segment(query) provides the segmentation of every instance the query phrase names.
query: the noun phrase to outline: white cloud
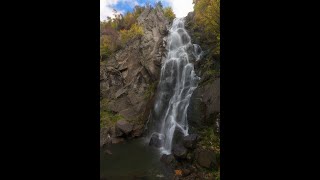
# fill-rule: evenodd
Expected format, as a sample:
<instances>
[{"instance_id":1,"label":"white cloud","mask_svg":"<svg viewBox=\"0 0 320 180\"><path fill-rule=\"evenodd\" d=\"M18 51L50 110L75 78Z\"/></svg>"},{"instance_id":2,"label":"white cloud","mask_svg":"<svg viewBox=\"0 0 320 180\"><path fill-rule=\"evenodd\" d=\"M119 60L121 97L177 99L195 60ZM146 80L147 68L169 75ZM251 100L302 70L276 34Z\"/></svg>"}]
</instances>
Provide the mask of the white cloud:
<instances>
[{"instance_id":1,"label":"white cloud","mask_svg":"<svg viewBox=\"0 0 320 180\"><path fill-rule=\"evenodd\" d=\"M100 0L100 19L101 21L106 20L108 16L114 19L113 6L120 2L127 3L130 7L134 7L136 5L141 5L143 4L139 4L137 0ZM122 14L126 13L124 11L120 10L117 9L117 12Z\"/></svg>"},{"instance_id":2,"label":"white cloud","mask_svg":"<svg viewBox=\"0 0 320 180\"><path fill-rule=\"evenodd\" d=\"M117 4L118 0L100 0L100 20L106 20L107 18L107 16L112 17L114 17L113 12L112 13L113 9L112 6L116 4Z\"/></svg>"},{"instance_id":3,"label":"white cloud","mask_svg":"<svg viewBox=\"0 0 320 180\"><path fill-rule=\"evenodd\" d=\"M192 11L193 11L193 5L194 7L193 0L163 0L168 2L172 8L174 13L175 13L176 17L180 18L183 17L187 16L188 13Z\"/></svg>"},{"instance_id":4,"label":"white cloud","mask_svg":"<svg viewBox=\"0 0 320 180\"><path fill-rule=\"evenodd\" d=\"M144 5L144 3L139 4L137 1L138 0L100 0L100 20L106 20L108 16L112 18L114 17L113 10L113 6L120 2L124 2L128 4L128 5L132 7L136 5ZM168 3L172 8L177 17L185 17L189 12L193 11L193 0L160 0L161 1L163 2L164 1ZM124 12L120 10L117 9L118 12L124 14ZM151 2L150 0L148 1Z\"/></svg>"}]
</instances>

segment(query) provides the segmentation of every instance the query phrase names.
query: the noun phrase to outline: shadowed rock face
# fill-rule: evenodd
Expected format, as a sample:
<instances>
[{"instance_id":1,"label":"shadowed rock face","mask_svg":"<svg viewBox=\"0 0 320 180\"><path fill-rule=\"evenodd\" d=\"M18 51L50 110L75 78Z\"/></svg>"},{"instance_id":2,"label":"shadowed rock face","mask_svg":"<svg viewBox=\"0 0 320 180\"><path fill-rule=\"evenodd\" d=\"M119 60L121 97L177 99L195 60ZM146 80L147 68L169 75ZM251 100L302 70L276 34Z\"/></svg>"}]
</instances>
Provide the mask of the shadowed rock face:
<instances>
[{"instance_id":1,"label":"shadowed rock face","mask_svg":"<svg viewBox=\"0 0 320 180\"><path fill-rule=\"evenodd\" d=\"M128 135L132 132L133 128L133 125L124 120L119 120L118 122L117 120L116 127L116 133L117 131L122 133L126 135ZM120 134L119 136L121 136Z\"/></svg>"},{"instance_id":2,"label":"shadowed rock face","mask_svg":"<svg viewBox=\"0 0 320 180\"><path fill-rule=\"evenodd\" d=\"M188 152L186 148L181 144L177 144L173 146L173 150L172 151L174 156L179 159L183 159L187 157L187 152Z\"/></svg>"},{"instance_id":3,"label":"shadowed rock face","mask_svg":"<svg viewBox=\"0 0 320 180\"><path fill-rule=\"evenodd\" d=\"M210 57L210 63L206 62L207 58L204 54L208 53L212 48L212 47L208 45L204 39L200 38L201 34L200 29L196 29L192 28L192 26L196 20L193 12L190 12L186 18L186 28L191 38L193 43L199 44L201 48L204 53L200 60L196 61L194 64L195 72L201 77L201 81L199 85L192 95L190 104L188 110L188 121L190 126L195 128L212 126L215 130L215 131L219 131L220 99L220 75L210 76L206 75L206 66L212 66L215 64L219 64L217 59Z\"/></svg>"},{"instance_id":4,"label":"shadowed rock face","mask_svg":"<svg viewBox=\"0 0 320 180\"><path fill-rule=\"evenodd\" d=\"M189 135L184 137L183 140L183 144L186 148L190 148L191 149L195 148L197 143L199 139L199 136L196 134L191 134Z\"/></svg>"},{"instance_id":5,"label":"shadowed rock face","mask_svg":"<svg viewBox=\"0 0 320 180\"><path fill-rule=\"evenodd\" d=\"M220 78L218 78L213 81L202 86L199 86L194 92L191 98L191 102L188 111L188 118L190 125L194 127L205 126L210 126L214 127L215 130L217 127L216 121L220 112Z\"/></svg>"},{"instance_id":6,"label":"shadowed rock face","mask_svg":"<svg viewBox=\"0 0 320 180\"><path fill-rule=\"evenodd\" d=\"M163 139L157 134L153 134L151 138L150 137L149 145L152 146L159 148L163 145Z\"/></svg>"},{"instance_id":7,"label":"shadowed rock face","mask_svg":"<svg viewBox=\"0 0 320 180\"><path fill-rule=\"evenodd\" d=\"M198 164L203 167L207 168L211 168L212 167L216 169L217 167L217 159L216 155L213 151L207 150L198 150L197 154L196 155L196 159Z\"/></svg>"},{"instance_id":8,"label":"shadowed rock face","mask_svg":"<svg viewBox=\"0 0 320 180\"><path fill-rule=\"evenodd\" d=\"M167 154L163 154L161 157L160 161L166 164L167 165L171 164L175 159L173 155L172 154L168 155Z\"/></svg>"},{"instance_id":9,"label":"shadowed rock face","mask_svg":"<svg viewBox=\"0 0 320 180\"><path fill-rule=\"evenodd\" d=\"M127 43L125 47L117 51L115 54L100 65L100 97L108 100L107 108L112 111L121 115L127 120L136 120L140 118L146 120L151 106L146 106L152 98L146 98L146 92L151 84L155 82L159 79L162 58L163 60L165 56L165 43L164 39L166 35L169 23L160 9L154 9L146 8L138 19L138 24L143 27L144 33L142 37L133 40Z\"/></svg>"},{"instance_id":10,"label":"shadowed rock face","mask_svg":"<svg viewBox=\"0 0 320 180\"><path fill-rule=\"evenodd\" d=\"M132 133L133 138L134 137L138 137L142 135L143 133L143 129L144 131L143 126L144 125L134 125Z\"/></svg>"}]
</instances>

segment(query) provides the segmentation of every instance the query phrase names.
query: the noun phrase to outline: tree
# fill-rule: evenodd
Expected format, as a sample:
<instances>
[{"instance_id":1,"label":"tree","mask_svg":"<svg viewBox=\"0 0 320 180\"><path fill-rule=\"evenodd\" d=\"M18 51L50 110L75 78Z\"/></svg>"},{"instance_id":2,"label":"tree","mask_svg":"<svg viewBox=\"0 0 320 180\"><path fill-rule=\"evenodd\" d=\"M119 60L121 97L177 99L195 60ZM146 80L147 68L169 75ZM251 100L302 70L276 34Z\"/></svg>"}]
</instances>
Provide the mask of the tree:
<instances>
[{"instance_id":1,"label":"tree","mask_svg":"<svg viewBox=\"0 0 320 180\"><path fill-rule=\"evenodd\" d=\"M215 45L214 48L214 53L216 54L220 54L220 0L197 0L199 1L195 1L194 9L196 26L197 25L199 27L203 27L205 33L209 42Z\"/></svg>"},{"instance_id":2,"label":"tree","mask_svg":"<svg viewBox=\"0 0 320 180\"><path fill-rule=\"evenodd\" d=\"M167 7L165 8L164 9L164 13L165 17L167 17L170 21L174 21L173 20L175 17L175 15L171 7Z\"/></svg>"}]
</instances>

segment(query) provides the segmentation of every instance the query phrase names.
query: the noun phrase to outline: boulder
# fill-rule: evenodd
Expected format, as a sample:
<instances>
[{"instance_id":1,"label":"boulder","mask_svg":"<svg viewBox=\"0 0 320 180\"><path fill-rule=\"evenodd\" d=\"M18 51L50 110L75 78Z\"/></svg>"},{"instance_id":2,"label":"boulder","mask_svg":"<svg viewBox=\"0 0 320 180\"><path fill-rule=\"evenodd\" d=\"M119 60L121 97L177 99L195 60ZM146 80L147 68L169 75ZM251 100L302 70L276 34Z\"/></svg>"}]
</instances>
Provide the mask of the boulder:
<instances>
[{"instance_id":1,"label":"boulder","mask_svg":"<svg viewBox=\"0 0 320 180\"><path fill-rule=\"evenodd\" d=\"M175 159L173 155L172 154L166 155L168 154L163 154L160 159L160 161L167 165L171 164Z\"/></svg>"},{"instance_id":2,"label":"boulder","mask_svg":"<svg viewBox=\"0 0 320 180\"><path fill-rule=\"evenodd\" d=\"M117 120L116 127L116 132L117 136L122 136L124 134L128 136L132 131L133 129L133 125L125 120L119 120L118 122Z\"/></svg>"},{"instance_id":3,"label":"boulder","mask_svg":"<svg viewBox=\"0 0 320 180\"><path fill-rule=\"evenodd\" d=\"M153 134L149 142L149 145L152 146L159 148L162 147L164 141L163 140L159 135L160 134Z\"/></svg>"},{"instance_id":4,"label":"boulder","mask_svg":"<svg viewBox=\"0 0 320 180\"><path fill-rule=\"evenodd\" d=\"M132 133L133 138L134 137L140 137L142 135L144 128L143 130L143 125L134 125Z\"/></svg>"},{"instance_id":5,"label":"boulder","mask_svg":"<svg viewBox=\"0 0 320 180\"><path fill-rule=\"evenodd\" d=\"M115 128L115 136L112 137L120 137L124 135L124 134L119 128Z\"/></svg>"},{"instance_id":6,"label":"boulder","mask_svg":"<svg viewBox=\"0 0 320 180\"><path fill-rule=\"evenodd\" d=\"M173 150L173 154L176 158L180 159L183 159L187 157L187 152L188 152L186 148L181 144L176 144L176 146L175 144L173 148L172 152Z\"/></svg>"},{"instance_id":7,"label":"boulder","mask_svg":"<svg viewBox=\"0 0 320 180\"><path fill-rule=\"evenodd\" d=\"M209 150L199 150L196 157L197 163L202 167L206 168L210 168L215 167L213 168L217 169L217 160L216 155L213 151Z\"/></svg>"},{"instance_id":8,"label":"boulder","mask_svg":"<svg viewBox=\"0 0 320 180\"><path fill-rule=\"evenodd\" d=\"M184 137L183 140L183 145L187 148L193 149L196 148L196 145L199 139L199 136L196 134L191 134L189 135Z\"/></svg>"}]
</instances>

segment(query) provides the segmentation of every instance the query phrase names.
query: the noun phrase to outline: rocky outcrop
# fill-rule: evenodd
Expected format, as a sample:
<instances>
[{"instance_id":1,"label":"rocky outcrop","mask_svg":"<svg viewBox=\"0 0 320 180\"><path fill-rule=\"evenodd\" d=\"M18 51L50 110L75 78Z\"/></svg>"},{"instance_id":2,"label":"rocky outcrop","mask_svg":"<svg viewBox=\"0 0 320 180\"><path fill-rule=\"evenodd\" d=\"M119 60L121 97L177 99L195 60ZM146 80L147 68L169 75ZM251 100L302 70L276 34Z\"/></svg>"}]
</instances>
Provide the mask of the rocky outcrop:
<instances>
[{"instance_id":1,"label":"rocky outcrop","mask_svg":"<svg viewBox=\"0 0 320 180\"><path fill-rule=\"evenodd\" d=\"M149 146L153 146L159 148L163 145L163 139L158 135L160 134L153 134L150 139L149 144Z\"/></svg>"},{"instance_id":2,"label":"rocky outcrop","mask_svg":"<svg viewBox=\"0 0 320 180\"><path fill-rule=\"evenodd\" d=\"M191 128L197 128L205 126L215 127L214 128L217 132L219 127L220 103L220 75L219 71L220 57L212 56L212 45L207 43L202 34L203 33L200 29L193 26L195 23L194 13L190 12L186 18L185 26L191 38L193 43L197 44L201 47L203 52L201 57L198 61L194 61L194 66L196 74L201 78L199 85L195 91L193 92L188 110L188 121Z\"/></svg>"},{"instance_id":3,"label":"rocky outcrop","mask_svg":"<svg viewBox=\"0 0 320 180\"><path fill-rule=\"evenodd\" d=\"M133 125L130 123L124 120L121 120L117 121L115 128L116 126L116 132L118 132L118 134L116 133L118 136L122 136L123 134L127 136L131 133L133 129Z\"/></svg>"},{"instance_id":4,"label":"rocky outcrop","mask_svg":"<svg viewBox=\"0 0 320 180\"><path fill-rule=\"evenodd\" d=\"M213 151L207 150L198 150L196 153L196 157L197 163L201 166L205 168L212 168L217 169L218 167L217 159L216 155Z\"/></svg>"},{"instance_id":5,"label":"rocky outcrop","mask_svg":"<svg viewBox=\"0 0 320 180\"><path fill-rule=\"evenodd\" d=\"M160 159L160 161L167 165L169 165L175 161L175 159L173 155L172 154L166 155L168 154L163 154Z\"/></svg>"},{"instance_id":6,"label":"rocky outcrop","mask_svg":"<svg viewBox=\"0 0 320 180\"><path fill-rule=\"evenodd\" d=\"M196 134L191 134L189 135L184 137L183 140L183 145L187 148L193 149L196 148L196 145L199 139L199 136Z\"/></svg>"},{"instance_id":7,"label":"rocky outcrop","mask_svg":"<svg viewBox=\"0 0 320 180\"><path fill-rule=\"evenodd\" d=\"M142 13L137 20L139 25L143 28L144 32L143 36L135 39L127 43L125 47L115 52L115 54L105 61L100 63L100 93L101 99L109 99L106 108L114 113L119 114L125 119L135 121L141 120L145 121L150 111L151 106L146 105L152 101L152 98L146 98L146 93L151 84L155 82L159 79L161 63L165 56L165 36L166 36L169 23L163 14L162 10L158 8L154 9L147 7Z\"/></svg>"},{"instance_id":8,"label":"rocky outcrop","mask_svg":"<svg viewBox=\"0 0 320 180\"><path fill-rule=\"evenodd\" d=\"M133 128L132 133L132 137L140 137L143 133L144 128L143 125L134 125Z\"/></svg>"},{"instance_id":9,"label":"rocky outcrop","mask_svg":"<svg viewBox=\"0 0 320 180\"><path fill-rule=\"evenodd\" d=\"M196 127L202 126L206 126L210 125L216 129L218 128L216 123L220 113L220 78L215 78L217 79L212 80L212 82L208 82L207 84L200 86L195 90L191 98L191 102L188 111L188 120L191 126Z\"/></svg>"},{"instance_id":10,"label":"rocky outcrop","mask_svg":"<svg viewBox=\"0 0 320 180\"><path fill-rule=\"evenodd\" d=\"M188 150L181 144L177 144L173 146L173 150L172 151L174 156L178 159L183 159L187 157L187 154Z\"/></svg>"}]
</instances>

